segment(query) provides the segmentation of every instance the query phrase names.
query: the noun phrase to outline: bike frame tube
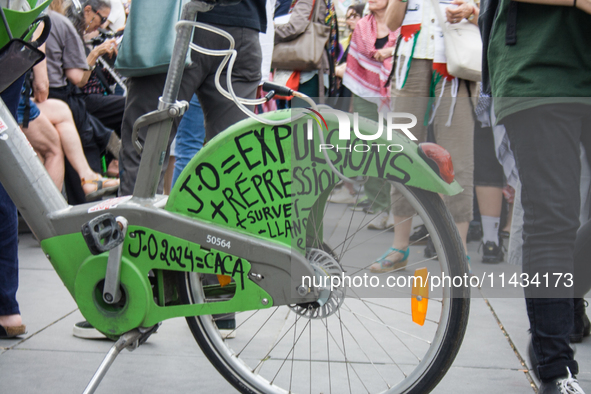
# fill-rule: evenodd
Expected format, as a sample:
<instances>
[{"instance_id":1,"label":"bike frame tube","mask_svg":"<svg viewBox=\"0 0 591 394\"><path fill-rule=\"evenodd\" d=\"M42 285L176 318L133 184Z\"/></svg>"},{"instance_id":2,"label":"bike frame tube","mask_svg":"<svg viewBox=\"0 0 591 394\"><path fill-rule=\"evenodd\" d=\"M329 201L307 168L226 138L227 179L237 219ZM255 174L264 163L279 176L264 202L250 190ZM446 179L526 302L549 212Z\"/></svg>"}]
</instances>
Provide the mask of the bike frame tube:
<instances>
[{"instance_id":1,"label":"bike frame tube","mask_svg":"<svg viewBox=\"0 0 591 394\"><path fill-rule=\"evenodd\" d=\"M153 124L148 127L145 143L133 195L138 198L151 199L155 197L165 156L172 125L172 119L177 115L171 112L170 118ZM176 102L181 83L187 54L193 31L193 27L188 25L177 25L176 29L177 33L170 65L168 71L163 94L159 101L158 110L163 111L171 109ZM211 10L212 5L199 1L192 1L184 6L181 19L191 21L195 20L198 12L205 12Z\"/></svg>"}]
</instances>

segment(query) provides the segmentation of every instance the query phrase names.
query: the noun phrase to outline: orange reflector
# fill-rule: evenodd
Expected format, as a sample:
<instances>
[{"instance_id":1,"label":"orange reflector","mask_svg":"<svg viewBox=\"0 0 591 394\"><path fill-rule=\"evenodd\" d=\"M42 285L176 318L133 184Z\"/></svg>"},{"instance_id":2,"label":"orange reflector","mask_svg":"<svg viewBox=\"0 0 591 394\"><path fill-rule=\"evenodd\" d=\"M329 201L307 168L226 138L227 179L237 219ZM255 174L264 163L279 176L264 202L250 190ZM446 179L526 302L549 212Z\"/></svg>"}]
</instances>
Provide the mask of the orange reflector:
<instances>
[{"instance_id":1,"label":"orange reflector","mask_svg":"<svg viewBox=\"0 0 591 394\"><path fill-rule=\"evenodd\" d=\"M427 312L429 291L428 288L428 271L426 267L415 270L414 276L415 277L412 289L411 307L413 323L423 326L425 321Z\"/></svg>"},{"instance_id":2,"label":"orange reflector","mask_svg":"<svg viewBox=\"0 0 591 394\"><path fill-rule=\"evenodd\" d=\"M227 285L231 282L231 277L226 275L217 275L218 280L222 288L223 287Z\"/></svg>"}]
</instances>

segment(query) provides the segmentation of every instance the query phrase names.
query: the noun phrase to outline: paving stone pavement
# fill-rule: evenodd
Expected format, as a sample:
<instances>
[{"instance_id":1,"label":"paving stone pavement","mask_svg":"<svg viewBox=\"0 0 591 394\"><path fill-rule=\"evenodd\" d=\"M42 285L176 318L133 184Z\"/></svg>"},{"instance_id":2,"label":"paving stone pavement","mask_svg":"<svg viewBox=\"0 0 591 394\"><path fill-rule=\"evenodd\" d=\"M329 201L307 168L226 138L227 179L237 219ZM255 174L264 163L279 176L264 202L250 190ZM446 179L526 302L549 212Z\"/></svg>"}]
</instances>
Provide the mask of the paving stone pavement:
<instances>
[{"instance_id":1,"label":"paving stone pavement","mask_svg":"<svg viewBox=\"0 0 591 394\"><path fill-rule=\"evenodd\" d=\"M19 251L20 259L20 287L17 295L28 332L23 338L0 341L0 393L26 394L43 393L81 393L113 342L106 340L84 340L72 336L72 325L83 319L73 300L45 257L37 241L28 233L20 237ZM461 394L536 393L534 375L528 372L527 346L528 340L528 325L523 298L485 298L477 291L472 301L468 329L460 351L453 365L434 392ZM216 371L201 352L182 318L165 321L157 334L152 336L147 343L133 352L122 351L96 393L203 393L207 392L230 393L236 392ZM591 394L591 338L587 338L577 348L576 357L580 364L579 382L585 391ZM478 275L493 268L479 262L478 243L469 243L473 272ZM503 269L504 262L495 269Z\"/></svg>"}]
</instances>

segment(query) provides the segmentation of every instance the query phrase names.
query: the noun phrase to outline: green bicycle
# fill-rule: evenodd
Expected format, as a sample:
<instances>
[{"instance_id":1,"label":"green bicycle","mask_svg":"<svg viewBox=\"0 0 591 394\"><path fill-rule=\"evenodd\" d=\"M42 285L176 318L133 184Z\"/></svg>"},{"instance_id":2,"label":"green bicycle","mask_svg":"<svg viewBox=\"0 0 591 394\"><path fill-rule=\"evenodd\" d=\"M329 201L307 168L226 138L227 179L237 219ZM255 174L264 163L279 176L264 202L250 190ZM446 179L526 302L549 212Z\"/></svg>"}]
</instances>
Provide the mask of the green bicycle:
<instances>
[{"instance_id":1,"label":"green bicycle","mask_svg":"<svg viewBox=\"0 0 591 394\"><path fill-rule=\"evenodd\" d=\"M118 338L84 392L92 393L122 348L135 348L145 341L165 319L185 316L198 344L217 370L238 390L245 393L326 392L426 393L433 389L449 369L461 345L468 318L469 292L467 288L443 287L432 291L426 283L407 285L413 277L435 275L463 276L467 270L465 253L452 220L438 195L459 193L458 182L445 182L440 174L445 163L436 160L428 146L419 147L401 132L372 140L372 144L393 147L360 152L318 149L322 146L350 146L353 142L340 130L344 119L300 94L268 84L280 94L293 94L309 102L311 109L277 111L241 121L210 141L191 161L167 197L155 193L173 118L183 114L187 104L175 100L193 28L216 29L193 22L197 14L225 1L194 1L186 5L177 29L177 38L166 85L158 109L138 119L134 128L149 127L134 195L77 206L69 206L53 183L1 101L0 118L6 126L0 130L0 180L39 240L43 250L86 318L94 327L112 338ZM417 212L413 219L424 222L439 257L425 260L412 257L404 270L391 271L388 276L367 275L375 255L391 246L391 233L364 230L378 215L326 203L332 190L341 179L376 177L397 188ZM215 315L236 312L236 339L228 340L219 335ZM347 115L362 137L375 135L377 123ZM206 54L225 55L230 75L235 54L231 39L227 52L190 47ZM253 103L236 97L229 82L226 94L241 107Z\"/></svg>"}]
</instances>

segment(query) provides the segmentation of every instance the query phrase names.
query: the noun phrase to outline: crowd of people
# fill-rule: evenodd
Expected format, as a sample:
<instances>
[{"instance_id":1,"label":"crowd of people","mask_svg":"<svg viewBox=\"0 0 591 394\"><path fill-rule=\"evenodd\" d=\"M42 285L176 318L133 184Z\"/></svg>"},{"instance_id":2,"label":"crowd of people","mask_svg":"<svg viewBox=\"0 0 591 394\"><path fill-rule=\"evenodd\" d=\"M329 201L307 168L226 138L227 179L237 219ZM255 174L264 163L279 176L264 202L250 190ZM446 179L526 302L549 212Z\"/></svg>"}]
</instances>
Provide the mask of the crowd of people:
<instances>
[{"instance_id":1,"label":"crowd of people","mask_svg":"<svg viewBox=\"0 0 591 394\"><path fill-rule=\"evenodd\" d=\"M574 250L578 227L590 218L581 216L580 181L582 147L589 148L591 80L591 6L589 0L496 0L437 2L429 0L373 0L349 5L342 18L347 28L339 30L334 0L244 0L234 5L198 14L197 20L221 28L235 38L238 55L232 78L234 90L239 97L256 98L258 83L270 73L273 44L289 42L301 35L311 22L328 26L324 52L315 69L276 69L268 76L281 84L285 82L312 97L337 98L335 107L378 121L378 111L391 110L421 114L426 118L412 130L420 142L436 142L448 151L454 164L455 178L464 190L455 196L443 196L466 249L470 239L481 239L483 263L500 263L508 258L504 243L511 233L514 202L523 214L523 236L518 240L519 262L530 275L552 272L574 272L578 263ZM118 54L118 41L112 37L92 47L85 44L100 32L123 30L129 5L119 0L85 0L78 6L67 1L54 0L50 7L51 33L45 45L46 60L34 67L25 84L19 81L2 95L9 106L18 97L15 117L59 190L64 190L71 205L91 201L118 191L120 195L133 194L141 157L131 142L133 123L142 115L156 108L167 74L162 70L138 70L126 80L127 97L123 96L106 64ZM525 294L532 335L531 354L542 382L541 393L561 393L560 385L570 385L572 392L583 393L572 376L579 372L570 343L582 340L590 332L583 299L570 294ZM178 99L190 101L190 108L171 134L158 191L163 192L167 166L172 176L166 191L205 142L247 115L216 91L214 78L221 59L193 54L183 76ZM392 246L368 268L378 274L405 268L411 243L428 238L425 227L412 228L413 210L388 182L372 178L361 188L345 181L329 196L330 203L343 203L379 215L367 228L379 230L394 228ZM25 333L16 301L17 262L13 221L15 212L4 190L0 189L4 221L0 281L0 337L11 337ZM458 78L448 72L443 24L479 24L483 46L482 82ZM128 30L149 23L165 5L153 0L149 13L130 12ZM194 36L193 43L215 49L226 48L226 39L205 31ZM173 33L154 20L150 34L165 36ZM234 328L233 314L218 319L220 328ZM277 108L296 106L296 102L277 100ZM428 241L424 254L431 258L436 252ZM139 143L145 142L146 129L139 130ZM547 49L551 47L560 48L558 55Z\"/></svg>"}]
</instances>

